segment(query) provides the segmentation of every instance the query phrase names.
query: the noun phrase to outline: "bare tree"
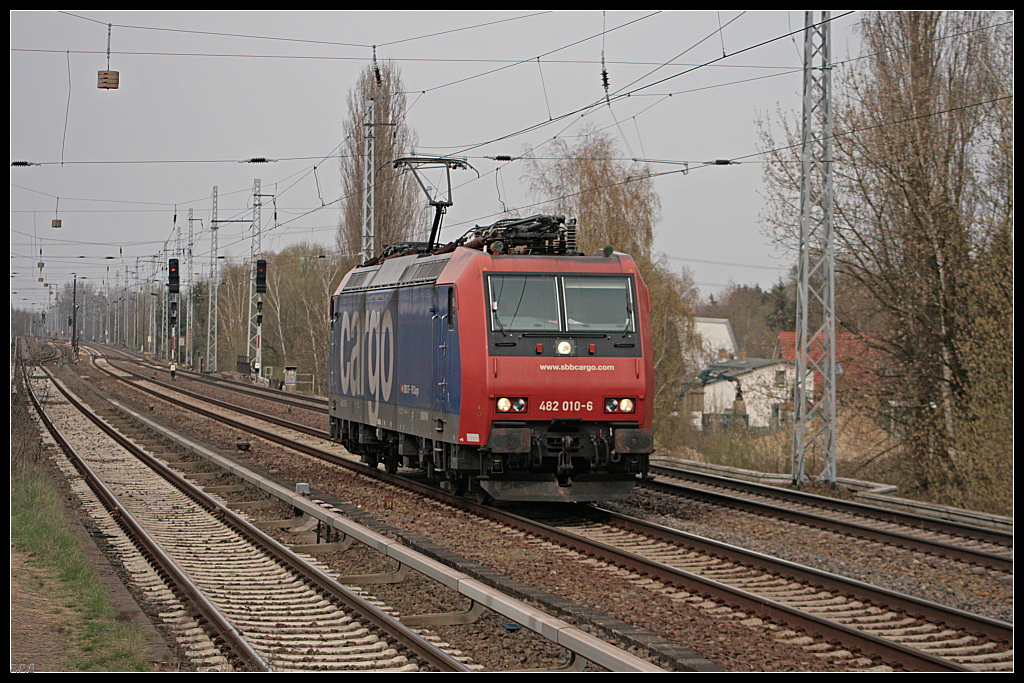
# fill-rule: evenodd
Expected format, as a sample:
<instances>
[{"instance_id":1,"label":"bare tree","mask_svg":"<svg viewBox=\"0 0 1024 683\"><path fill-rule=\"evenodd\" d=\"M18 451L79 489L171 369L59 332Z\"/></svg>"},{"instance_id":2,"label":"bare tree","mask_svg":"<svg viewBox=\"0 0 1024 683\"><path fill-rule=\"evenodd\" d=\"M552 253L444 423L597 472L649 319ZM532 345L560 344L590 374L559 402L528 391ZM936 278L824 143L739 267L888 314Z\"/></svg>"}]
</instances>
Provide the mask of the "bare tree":
<instances>
[{"instance_id":1,"label":"bare tree","mask_svg":"<svg viewBox=\"0 0 1024 683\"><path fill-rule=\"evenodd\" d=\"M716 297L711 297L699 307L698 314L703 317L722 318L729 319L739 351L746 352L752 357L771 358L778 342L777 334L780 330L793 331L795 320L784 327L788 312L795 309L794 297L787 290L787 284L781 280L770 291L764 291L757 285L738 285L732 282ZM788 289L793 289L791 284Z\"/></svg>"},{"instance_id":2,"label":"bare tree","mask_svg":"<svg viewBox=\"0 0 1024 683\"><path fill-rule=\"evenodd\" d=\"M39 330L41 326L41 317L40 313L13 307L10 314L10 334L11 338L25 336L37 336Z\"/></svg>"},{"instance_id":3,"label":"bare tree","mask_svg":"<svg viewBox=\"0 0 1024 683\"><path fill-rule=\"evenodd\" d=\"M358 254L362 251L363 205L365 192L366 136L372 133L374 137L374 166L373 173L374 193L375 251L379 253L383 245L409 240L425 225L421 194L414 177L392 167L395 158L410 155L416 139L405 121L406 99L398 67L388 61L378 66L369 66L360 74L358 82L348 95L348 117L344 125L345 136L341 166L343 198L342 215L336 243L341 254L352 255L344 260L345 270L358 263ZM373 126L367 126L366 111L369 100L373 101Z\"/></svg>"},{"instance_id":4,"label":"bare tree","mask_svg":"<svg viewBox=\"0 0 1024 683\"><path fill-rule=\"evenodd\" d=\"M234 370L238 356L246 356L248 352L249 314L249 289L251 273L248 264L227 264L221 268L218 295L218 327L219 337L217 366L223 371Z\"/></svg>"},{"instance_id":5,"label":"bare tree","mask_svg":"<svg viewBox=\"0 0 1024 683\"><path fill-rule=\"evenodd\" d=\"M647 264L651 263L654 229L660 218L660 199L655 191L649 168L643 164L628 165L620 160L612 138L605 133L591 132L583 137L574 148L562 138L553 142L545 154L546 160L528 160L527 175L533 193L546 201L553 212L576 217L581 227L578 239L581 251L590 254L609 244Z\"/></svg>"},{"instance_id":6,"label":"bare tree","mask_svg":"<svg viewBox=\"0 0 1024 683\"><path fill-rule=\"evenodd\" d=\"M318 244L301 243L290 246L278 253L264 253L267 263L267 290L263 297L263 364L274 368L274 379L282 379L284 366L297 366L302 375L312 375L317 391L322 392L326 384L329 331L328 309L330 297L343 273L340 262L325 256L327 249ZM249 284L250 270L242 264L222 268L222 282L219 295L220 317L220 368L234 369L236 357L244 355L247 351Z\"/></svg>"},{"instance_id":7,"label":"bare tree","mask_svg":"<svg viewBox=\"0 0 1024 683\"><path fill-rule=\"evenodd\" d=\"M543 160L529 157L525 175L535 195L546 202L550 211L578 219L579 225L578 241L580 252L593 253L608 244L633 257L650 291L655 375L655 428L665 434L684 378L696 369L686 367L687 359L695 356L687 351L700 345L692 320L698 292L690 275L673 271L664 259L658 259L653 252L654 231L660 216L660 201L646 165L630 165L620 160L612 138L603 133L588 133L573 147L563 140L555 141Z\"/></svg>"},{"instance_id":8,"label":"bare tree","mask_svg":"<svg viewBox=\"0 0 1024 683\"><path fill-rule=\"evenodd\" d=\"M879 377L865 395L901 438L891 465L911 488L932 499L1004 511L1009 510L1011 483L997 474L1012 458L1012 98L1012 20L995 13L886 12L866 14L860 23L867 57L837 79L835 156L837 267L837 301L841 325L862 335L880 354ZM792 241L795 172L784 153L778 153L765 178L774 202L767 217L770 229L783 241ZM766 136L768 150L785 147Z\"/></svg>"},{"instance_id":9,"label":"bare tree","mask_svg":"<svg viewBox=\"0 0 1024 683\"><path fill-rule=\"evenodd\" d=\"M328 305L333 290L343 273L340 264L323 256L326 250L321 245L301 243L289 247L276 254L268 254L268 285L266 299L264 326L268 340L268 350L275 367L297 366L301 375L311 375L318 393L324 393L327 379L327 357L329 337ZM275 370L275 377L283 376Z\"/></svg>"}]
</instances>

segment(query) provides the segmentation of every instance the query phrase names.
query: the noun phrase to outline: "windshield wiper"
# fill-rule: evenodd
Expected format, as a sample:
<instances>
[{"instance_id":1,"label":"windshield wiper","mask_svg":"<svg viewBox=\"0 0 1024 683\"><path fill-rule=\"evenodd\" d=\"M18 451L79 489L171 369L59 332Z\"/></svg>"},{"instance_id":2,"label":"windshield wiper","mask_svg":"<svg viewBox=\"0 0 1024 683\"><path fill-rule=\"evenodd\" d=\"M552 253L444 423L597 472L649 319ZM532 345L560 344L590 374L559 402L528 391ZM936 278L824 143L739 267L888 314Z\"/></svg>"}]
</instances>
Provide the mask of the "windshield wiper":
<instances>
[{"instance_id":1,"label":"windshield wiper","mask_svg":"<svg viewBox=\"0 0 1024 683\"><path fill-rule=\"evenodd\" d=\"M508 336L506 333L500 320L500 316L498 312L498 301L492 301L492 314L497 325L499 329L503 336Z\"/></svg>"}]
</instances>

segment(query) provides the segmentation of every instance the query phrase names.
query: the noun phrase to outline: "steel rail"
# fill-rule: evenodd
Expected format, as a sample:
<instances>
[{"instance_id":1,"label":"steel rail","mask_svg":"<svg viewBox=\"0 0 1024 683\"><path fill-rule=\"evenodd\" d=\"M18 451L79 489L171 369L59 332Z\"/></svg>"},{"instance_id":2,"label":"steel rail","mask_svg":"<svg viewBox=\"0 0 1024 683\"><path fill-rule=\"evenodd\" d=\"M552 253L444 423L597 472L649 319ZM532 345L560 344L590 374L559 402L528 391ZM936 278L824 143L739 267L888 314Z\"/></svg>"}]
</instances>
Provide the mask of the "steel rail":
<instances>
[{"instance_id":1,"label":"steel rail","mask_svg":"<svg viewBox=\"0 0 1024 683\"><path fill-rule=\"evenodd\" d=\"M769 619L777 619L829 639L840 639L849 647L901 665L911 670L932 671L969 671L973 669L827 619L821 618L698 575L652 561L646 558L502 511L479 505L463 499L444 496L449 502L456 501L465 508L568 546L584 553L610 558L614 562L643 574L655 576L667 583L697 585L708 594ZM293 442L283 437L143 387L136 387L171 402L212 418L314 456L342 464L361 473L396 483L393 478L315 447ZM806 579L819 586L828 574L697 537L692 537L707 545L708 551L717 554L736 551L749 564L753 558L780 563L778 569L787 568L795 575L807 570ZM858 582L835 577L842 582L846 595L855 587L862 587L866 591L874 591L875 601L881 603L883 595L900 601L907 600L922 614L943 615L947 621L950 615L947 608ZM1004 640L1008 629L1012 640L1012 626L963 612L967 619L976 618L987 628L995 628L993 639ZM413 482L401 481L400 485L441 497L440 492ZM688 535L660 526L660 533ZM975 627L975 632L985 632Z\"/></svg>"},{"instance_id":2,"label":"steel rail","mask_svg":"<svg viewBox=\"0 0 1024 683\"><path fill-rule=\"evenodd\" d=\"M591 508L589 512L595 520L671 543L695 548L703 552L747 566L758 566L769 573L784 574L801 581L846 595L855 594L868 600L923 618L942 621L995 640L1011 642L1013 633L1012 624L924 600L831 573L662 526L613 512Z\"/></svg>"},{"instance_id":3,"label":"steel rail","mask_svg":"<svg viewBox=\"0 0 1024 683\"><path fill-rule=\"evenodd\" d=\"M546 616L538 617L529 613L530 607L517 608L515 604L502 605L507 599L504 594L482 585L475 587L473 581L460 580L457 590L467 596L502 614L517 614L520 621L573 653L597 664L618 671L660 671L661 669L579 631L575 628ZM232 419L220 414L202 409L191 403L179 400L145 387L138 386L132 381L118 378L141 390L167 401L234 427L245 430L290 448L345 467L364 475L434 497L445 497L437 489L420 485L402 478L396 478L383 472L310 446L292 441L287 438ZM400 554L404 563L416 567L416 561L403 549ZM296 506L303 506L304 512L317 516L314 510L306 510L304 503L292 500ZM181 390L177 387L166 385L168 389ZM143 377L148 383L155 380ZM444 499L458 501L457 497ZM347 533L356 534L349 529Z\"/></svg>"},{"instance_id":4,"label":"steel rail","mask_svg":"<svg viewBox=\"0 0 1024 683\"><path fill-rule=\"evenodd\" d=\"M259 671L270 671L271 667L250 645L223 614L187 576L150 536L81 457L48 415L30 387L29 392L36 410L47 429L99 499L114 520L162 573L169 577L171 583L184 598L184 604L191 606L198 621L205 621L210 624L214 637L222 638L230 651L239 659L248 670ZM81 410L82 406L54 380L53 385L57 387L75 407ZM92 411L83 410L88 417Z\"/></svg>"},{"instance_id":5,"label":"steel rail","mask_svg":"<svg viewBox=\"0 0 1024 683\"><path fill-rule=\"evenodd\" d=\"M314 581L320 589L333 596L392 637L423 660L441 671L470 671L466 666L420 636L413 630L381 610L361 599L355 594L317 569L233 512L191 485L182 477L162 463L153 458L81 404L61 387L57 386L93 422L122 446L144 461L166 480L220 519L224 523L264 550L302 575Z\"/></svg>"},{"instance_id":6,"label":"steel rail","mask_svg":"<svg viewBox=\"0 0 1024 683\"><path fill-rule=\"evenodd\" d=\"M198 373L187 369L177 368L176 373L191 380L216 386L220 386L232 391L243 393L273 401L295 404L313 410L326 410L329 399L319 396L283 392L283 391L250 383ZM153 363L150 359L119 349L112 349L124 358L111 358L108 353L108 348L98 344L89 343L90 348L96 348L101 350L101 355L109 360L124 360L146 367L163 374L169 374L169 368Z\"/></svg>"},{"instance_id":7,"label":"steel rail","mask_svg":"<svg viewBox=\"0 0 1024 683\"><path fill-rule=\"evenodd\" d=\"M941 556L1005 572L1013 572L1013 558L990 552L917 537L910 534L880 529L864 524L835 519L827 516L787 508L769 503L741 498L722 493L657 480L643 482L643 487L676 496L682 496L756 514L764 514L771 517L821 529L915 550L929 554ZM906 522L900 520L898 512L894 514L891 522L906 526ZM815 505L809 502L785 498L806 505ZM825 510L825 503L814 506ZM764 496L772 496L772 493L759 493ZM869 519L880 519L873 515Z\"/></svg>"},{"instance_id":8,"label":"steel rail","mask_svg":"<svg viewBox=\"0 0 1024 683\"><path fill-rule=\"evenodd\" d=\"M912 534L892 531L812 513L793 510L767 503L740 499L723 494L656 480L641 481L641 486L676 495L685 495L719 505L725 505L757 514L763 514L797 523L965 562L1005 572L1012 572L1014 558L998 553L970 548L947 542L921 538ZM920 530L999 545L1012 550L1013 536L1004 532L851 502L764 485L654 465L650 472L676 478L687 478L712 485L808 506ZM328 432L296 423L175 387L175 390L198 399L303 433L328 439ZM225 383L197 376L189 376L192 380L221 386ZM274 391L245 385L228 389L252 394L251 389ZM159 381L125 368L117 368L142 379L163 384ZM299 403L283 396L265 396L274 401ZM316 410L315 406L301 406Z\"/></svg>"},{"instance_id":9,"label":"steel rail","mask_svg":"<svg viewBox=\"0 0 1024 683\"><path fill-rule=\"evenodd\" d=\"M651 465L651 472L680 479L685 479L809 506L822 508L923 530L979 540L1011 548L1013 544L1013 533L894 510L852 501L846 501L778 487L659 465Z\"/></svg>"},{"instance_id":10,"label":"steel rail","mask_svg":"<svg viewBox=\"0 0 1024 683\"><path fill-rule=\"evenodd\" d=\"M1013 559L998 554L915 537L911 535L898 533L759 502L740 499L723 494L657 481L646 481L643 486L675 495L681 494L714 503L828 530L835 531L932 554L951 558L1001 571L1013 571ZM206 402L296 431L326 439L330 438L327 432L216 399L147 377L131 370L117 368L142 380L154 383ZM817 496L802 495L782 489L757 485L743 486L743 482L738 482L734 488L764 495L771 495L776 492L787 500L823 507L833 500ZM867 510L873 519L882 519L887 511L862 504L836 505L843 511ZM904 524L917 520L916 516L893 512L887 521ZM949 525L934 525L936 529L946 530ZM237 421L234 426L241 428L249 427ZM964 525L952 525L962 533ZM722 480L726 486L735 483L731 480ZM269 433L264 433L264 438L275 438ZM213 412L206 415L222 419ZM1004 536L995 531L995 539ZM972 532L974 527L965 527Z\"/></svg>"},{"instance_id":11,"label":"steel rail","mask_svg":"<svg viewBox=\"0 0 1024 683\"><path fill-rule=\"evenodd\" d=\"M780 621L831 641L838 640L847 647L915 671L969 671L973 669L825 618L818 617L788 606L695 574L608 545L507 512L466 502L466 506L474 511L584 554L600 558L657 580L711 596L741 610L757 614L766 619ZM890 595L897 596L901 605L913 605L916 613L942 615L947 621L953 617L965 619L994 639L1012 643L1012 625L954 610L951 614L947 608L857 582L836 577L845 588L844 594L856 593L856 589L863 587L879 597ZM766 572L776 571L782 575L804 576L815 586L822 585L828 574L723 544L693 536L695 545L726 559L745 558L744 564L756 564ZM679 532L661 527L664 537L670 537Z\"/></svg>"}]
</instances>

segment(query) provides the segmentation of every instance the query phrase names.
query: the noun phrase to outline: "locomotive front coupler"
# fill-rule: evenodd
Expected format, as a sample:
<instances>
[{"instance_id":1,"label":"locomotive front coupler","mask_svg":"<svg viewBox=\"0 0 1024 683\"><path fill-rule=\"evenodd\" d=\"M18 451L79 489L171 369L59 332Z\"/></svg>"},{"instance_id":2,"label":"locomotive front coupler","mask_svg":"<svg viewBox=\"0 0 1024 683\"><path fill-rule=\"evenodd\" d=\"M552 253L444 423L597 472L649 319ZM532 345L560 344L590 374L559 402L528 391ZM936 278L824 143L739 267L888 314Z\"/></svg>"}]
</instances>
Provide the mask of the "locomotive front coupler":
<instances>
[{"instance_id":1,"label":"locomotive front coupler","mask_svg":"<svg viewBox=\"0 0 1024 683\"><path fill-rule=\"evenodd\" d=\"M559 485L563 487L569 487L573 484L570 476L572 469L572 447L573 437L567 435L561 437L562 443L562 447L558 454L557 477L559 481Z\"/></svg>"}]
</instances>

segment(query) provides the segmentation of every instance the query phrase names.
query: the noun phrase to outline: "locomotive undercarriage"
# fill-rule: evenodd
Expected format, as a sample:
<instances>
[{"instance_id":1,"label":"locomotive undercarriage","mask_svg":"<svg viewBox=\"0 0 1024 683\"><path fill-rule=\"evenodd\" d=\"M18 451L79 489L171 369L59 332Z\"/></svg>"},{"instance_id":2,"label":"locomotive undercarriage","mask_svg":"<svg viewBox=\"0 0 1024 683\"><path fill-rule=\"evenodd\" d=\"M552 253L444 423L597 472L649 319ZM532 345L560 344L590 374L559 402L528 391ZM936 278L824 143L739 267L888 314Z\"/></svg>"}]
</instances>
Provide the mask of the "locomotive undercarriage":
<instances>
[{"instance_id":1,"label":"locomotive undercarriage","mask_svg":"<svg viewBox=\"0 0 1024 683\"><path fill-rule=\"evenodd\" d=\"M494 422L487 447L465 446L373 427L354 422L331 418L332 437L373 469L382 463L390 474L396 472L399 466L422 469L429 478L440 483L443 488L459 495L474 494L481 498L502 501L586 502L625 499L635 484L637 476L647 477L649 455L653 450L652 430L640 429L637 423L584 423L580 420L555 420L548 422Z\"/></svg>"},{"instance_id":2,"label":"locomotive undercarriage","mask_svg":"<svg viewBox=\"0 0 1024 683\"><path fill-rule=\"evenodd\" d=\"M654 450L650 430L639 429L637 423L587 423L577 419L562 419L543 422L495 422L490 433L489 446L481 449L481 465L477 483L495 500L517 500L567 502L623 500L635 486L636 476L647 476L649 454Z\"/></svg>"}]
</instances>

